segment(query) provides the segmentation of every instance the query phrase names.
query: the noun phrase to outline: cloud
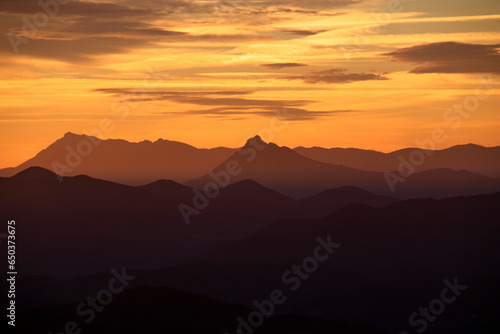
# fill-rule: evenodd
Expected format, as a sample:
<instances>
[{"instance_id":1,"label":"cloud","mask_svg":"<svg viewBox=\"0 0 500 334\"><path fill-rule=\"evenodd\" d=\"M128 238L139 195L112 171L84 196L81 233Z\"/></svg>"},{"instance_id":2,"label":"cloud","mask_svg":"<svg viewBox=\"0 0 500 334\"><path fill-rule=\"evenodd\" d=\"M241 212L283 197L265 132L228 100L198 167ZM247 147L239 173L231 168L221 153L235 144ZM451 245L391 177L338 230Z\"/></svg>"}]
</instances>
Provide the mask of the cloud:
<instances>
[{"instance_id":1,"label":"cloud","mask_svg":"<svg viewBox=\"0 0 500 334\"><path fill-rule=\"evenodd\" d=\"M330 116L334 114L341 113L355 112L358 110L342 110L320 111L314 111L301 108L288 107L282 104L276 107L263 107L259 108L253 107L222 107L200 110L190 110L183 112L183 114L198 115L208 115L218 117L240 116L244 115L259 116L264 116L268 117L275 116L283 119L296 121L313 120L321 117ZM161 114L167 114L171 115L180 113L172 112L164 112Z\"/></svg>"},{"instance_id":2,"label":"cloud","mask_svg":"<svg viewBox=\"0 0 500 334\"><path fill-rule=\"evenodd\" d=\"M287 115L293 116L289 120L310 120L338 113L354 112L358 110L345 110L315 111L300 108L316 101L300 100L263 100L237 97L241 95L248 95L254 93L253 91L212 91L204 92L200 91L188 92L166 91L136 91L126 88L104 88L92 90L93 91L112 95L117 97L121 97L123 102L158 101L166 100L186 104L191 104L200 106L213 107L208 109L193 109L182 112L170 112L168 111L160 113L166 115L177 115L181 114L194 115L208 115L216 117L228 117L248 115L267 116L272 116L283 114L278 112L284 108Z\"/></svg>"},{"instance_id":3,"label":"cloud","mask_svg":"<svg viewBox=\"0 0 500 334\"><path fill-rule=\"evenodd\" d=\"M58 34L63 35L73 33L87 36L91 35L106 36L110 36L147 37L147 36L156 37L175 36L186 35L186 32L181 32L162 29L145 22L137 21L128 21L112 19L99 20L86 18L76 18L63 27L53 30L54 34Z\"/></svg>"},{"instance_id":4,"label":"cloud","mask_svg":"<svg viewBox=\"0 0 500 334\"><path fill-rule=\"evenodd\" d=\"M126 17L142 15L150 15L155 13L154 9L137 8L109 2L108 3L104 3L77 1L70 1L67 3L56 6L58 7L57 16L66 16L109 17ZM34 14L37 12L43 12L42 8L36 0L2 0L0 3L0 12L4 12L12 14ZM53 11L55 6L48 6L48 11ZM41 1L44 3L48 3L50 1Z\"/></svg>"},{"instance_id":5,"label":"cloud","mask_svg":"<svg viewBox=\"0 0 500 334\"><path fill-rule=\"evenodd\" d=\"M185 92L173 91L151 91L149 92L144 92L144 94L158 95L163 96L195 96L218 95L242 95L254 93L254 91L189 91ZM96 92L109 93L107 94L119 95L130 94L134 92L132 89L124 88L100 88L92 90Z\"/></svg>"},{"instance_id":6,"label":"cloud","mask_svg":"<svg viewBox=\"0 0 500 334\"><path fill-rule=\"evenodd\" d=\"M250 2L241 0L227 1L167 0L152 0L136 1L128 0L72 1L56 6L57 1L19 0L0 0L0 34L0 53L13 55L19 54L33 58L50 59L72 63L97 63L104 62L102 55L113 54L129 54L139 49L150 48L160 49L171 45L185 43L239 45L254 41L267 41L280 39L268 30L250 28L246 29L222 31L217 28L224 24L246 26L254 26L288 19L288 14L321 15L340 15L341 13L320 12L324 9L340 7L360 1L356 0L308 1L304 2L275 0ZM36 26L32 24L44 15L48 21ZM211 29L188 29L208 25ZM289 31L304 36L306 31ZM231 9L230 13L225 13L225 9Z\"/></svg>"},{"instance_id":7,"label":"cloud","mask_svg":"<svg viewBox=\"0 0 500 334\"><path fill-rule=\"evenodd\" d=\"M386 77L384 75L371 73L348 73L346 69L330 69L328 70L318 71L314 71L304 75L300 76L293 76L285 77L284 79L294 80L295 79L300 79L307 83L316 84L321 83L326 84L330 84L334 83L343 84L349 83L357 81L380 80L390 80Z\"/></svg>"},{"instance_id":8,"label":"cloud","mask_svg":"<svg viewBox=\"0 0 500 334\"><path fill-rule=\"evenodd\" d=\"M306 64L298 63L272 63L270 64L263 64L260 66L270 69L275 69L279 70L285 68L296 67L307 66Z\"/></svg>"},{"instance_id":9,"label":"cloud","mask_svg":"<svg viewBox=\"0 0 500 334\"><path fill-rule=\"evenodd\" d=\"M291 35L304 36L310 36L318 34L327 31L325 30L314 31L306 30L281 30L281 32L287 34Z\"/></svg>"},{"instance_id":10,"label":"cloud","mask_svg":"<svg viewBox=\"0 0 500 334\"><path fill-rule=\"evenodd\" d=\"M421 74L426 73L500 73L500 44L488 45L457 43L458 42L441 42L404 48L391 52L382 55L391 57L395 61L406 62L419 65L409 72L411 73Z\"/></svg>"},{"instance_id":11,"label":"cloud","mask_svg":"<svg viewBox=\"0 0 500 334\"><path fill-rule=\"evenodd\" d=\"M286 5L292 7L308 9L313 9L324 10L340 8L346 7L350 5L358 4L364 1L361 0L272 0L268 1L260 1L256 3L262 4L268 6L275 6Z\"/></svg>"},{"instance_id":12,"label":"cloud","mask_svg":"<svg viewBox=\"0 0 500 334\"><path fill-rule=\"evenodd\" d=\"M26 43L20 45L21 53L25 56L58 60L70 63L82 63L94 61L98 61L97 56L107 54L127 53L130 49L153 45L145 39L135 39L112 37L89 37L87 38L81 38L70 40L44 39L28 39ZM0 45L0 54L13 54L13 50L7 38Z\"/></svg>"},{"instance_id":13,"label":"cloud","mask_svg":"<svg viewBox=\"0 0 500 334\"><path fill-rule=\"evenodd\" d=\"M167 100L181 103L208 106L247 106L255 107L270 106L274 107L285 106L302 106L315 101L301 100L266 100L250 99L238 97L233 97L239 95L247 95L254 92L248 91L226 91L204 92L187 92L165 91L135 91L131 89L108 89L96 89L95 92L100 92L110 94L118 97L122 97L124 101L158 101Z\"/></svg>"}]
</instances>

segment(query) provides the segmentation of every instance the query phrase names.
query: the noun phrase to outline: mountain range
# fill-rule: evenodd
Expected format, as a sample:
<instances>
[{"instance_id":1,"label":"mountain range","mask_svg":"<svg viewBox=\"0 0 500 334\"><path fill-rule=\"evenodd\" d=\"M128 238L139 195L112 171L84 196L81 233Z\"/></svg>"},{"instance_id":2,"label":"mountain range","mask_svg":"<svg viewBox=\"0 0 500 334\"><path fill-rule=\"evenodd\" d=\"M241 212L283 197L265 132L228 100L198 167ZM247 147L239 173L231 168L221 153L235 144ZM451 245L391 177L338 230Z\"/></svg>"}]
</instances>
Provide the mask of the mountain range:
<instances>
[{"instance_id":1,"label":"mountain range","mask_svg":"<svg viewBox=\"0 0 500 334\"><path fill-rule=\"evenodd\" d=\"M263 300L274 288L285 288L281 275L293 266L301 263L316 249L318 237L340 244L334 254L309 276L279 309L278 315L296 315L325 320L325 325L339 319L351 323L362 323L391 333L406 328L408 315L438 296L445 279L457 279L468 288L431 329L428 333L473 333L478 326L486 333L496 333L495 313L497 309L499 268L498 247L500 232L500 193L440 199L414 199L403 201L375 195L355 187L331 189L305 199L294 200L247 179L221 189L219 196L189 225L185 225L177 209L178 201L184 201L193 189L168 181L160 181L144 186L133 187L83 176L65 177L61 183L51 171L40 168L30 168L13 177L0 179L3 212L7 212L19 222L18 261L23 264L18 300L30 311L23 313L23 319L32 319L50 330L75 309L75 304L105 286L110 268L126 266L135 277L130 290L115 300L109 310L89 330L96 334L120 312L134 312L136 303L143 303L153 311L161 309L160 305L169 305L172 294L185 302L187 308L194 309L204 303L203 298L161 288L167 286L182 291L189 291L226 303L244 306L243 315L251 311L253 300ZM223 314L216 324L231 324L237 314ZM206 321L195 316L186 316L197 324ZM220 303L206 301L210 308L220 308ZM355 333L354 327L347 327L346 333ZM153 294L159 304L149 299ZM172 324L177 324L181 319L172 319ZM361 332L370 332L368 327Z\"/></svg>"},{"instance_id":2,"label":"mountain range","mask_svg":"<svg viewBox=\"0 0 500 334\"><path fill-rule=\"evenodd\" d=\"M84 272L101 270L118 260L135 268L152 268L185 260L234 239L249 235L273 221L290 217L317 218L351 203L363 203L376 206L386 205L395 202L395 198L379 196L354 187L329 190L314 197L297 201L265 187L252 180L244 180L221 189L219 195L210 201L209 205L197 215L192 217L188 226L179 209L180 204L191 205L195 194L194 189L171 181L162 180L143 186L128 186L86 176L62 177L62 183L56 174L40 167L31 167L9 178L0 178L1 212L7 212L22 223L23 238L19 242L19 256L32 273L50 273L56 275L70 275Z\"/></svg>"},{"instance_id":3,"label":"mountain range","mask_svg":"<svg viewBox=\"0 0 500 334\"><path fill-rule=\"evenodd\" d=\"M0 170L0 176L10 177L32 166L40 166L63 176L83 175L129 185L144 185L161 180L170 180L193 187L202 188L214 179L210 175L224 173L229 163L237 163L239 173L230 177L229 184L249 179L293 198L309 197L327 189L348 186L354 186L378 194L402 199L424 197L442 198L452 196L490 193L500 190L500 147L487 148L475 145L463 145L437 151L421 151L427 158L420 164L411 164L411 154L418 149L410 148L386 154L373 151L334 148L330 149L300 147L292 149L265 142L258 136L252 138L240 149L222 148L198 149L186 144L159 139L155 142L145 141L138 143L132 143L122 140L100 140L94 137L68 133L29 160L18 166Z\"/></svg>"},{"instance_id":4,"label":"mountain range","mask_svg":"<svg viewBox=\"0 0 500 334\"><path fill-rule=\"evenodd\" d=\"M131 143L120 140L104 140L69 133L19 167L1 170L0 183L0 220L16 220L16 244L18 325L25 332L40 331L59 332L74 315L79 303L108 287L111 269L125 269L135 279L88 325L79 320L78 325L87 333L108 333L110 324L125 333L147 330L186 333L237 333L238 319L258 310L255 303L269 298L272 290L286 291L286 303L276 305L275 312L254 333L411 333L417 329L408 318L437 299L452 281L465 289L434 321L429 321L426 333L498 334L500 259L500 190L498 149L467 145L436 151L418 151L426 160L415 164L416 148L388 153L350 149L290 148L266 142L256 135L240 148L198 149L181 143L166 141ZM387 175L398 180L391 188ZM0 248L7 253L6 242L0 242Z\"/></svg>"},{"instance_id":5,"label":"mountain range","mask_svg":"<svg viewBox=\"0 0 500 334\"><path fill-rule=\"evenodd\" d=\"M321 162L307 158L288 148L266 143L258 136L248 140L245 145L212 171L200 178L188 181L187 185L202 189L209 183L221 178L224 174L229 183L237 182L246 179L252 179L267 187L296 198L308 197L330 188L336 188L346 186L355 186L380 195L393 196L403 199L425 197L441 198L460 195L470 195L500 191L500 180L493 179L488 177L463 170L441 169L428 170L410 175L402 179L402 182L392 189L389 184L387 174L380 172L371 172L344 166ZM231 174L231 169L234 165L238 167L233 169L238 173ZM399 172L393 171L393 175Z\"/></svg>"}]
</instances>

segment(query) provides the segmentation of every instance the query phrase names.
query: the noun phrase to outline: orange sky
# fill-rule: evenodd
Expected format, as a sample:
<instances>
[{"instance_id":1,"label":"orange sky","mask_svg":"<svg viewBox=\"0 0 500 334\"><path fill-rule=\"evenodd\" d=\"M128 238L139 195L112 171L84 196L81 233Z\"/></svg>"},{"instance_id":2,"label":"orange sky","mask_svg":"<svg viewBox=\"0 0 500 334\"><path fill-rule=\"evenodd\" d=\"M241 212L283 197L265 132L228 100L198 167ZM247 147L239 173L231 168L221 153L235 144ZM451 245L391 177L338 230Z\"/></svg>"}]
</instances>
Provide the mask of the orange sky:
<instances>
[{"instance_id":1,"label":"orange sky","mask_svg":"<svg viewBox=\"0 0 500 334\"><path fill-rule=\"evenodd\" d=\"M199 147L237 146L256 134L285 146L357 147L385 151L416 145L416 140L429 139L434 128L444 128L447 138L438 148L471 142L487 146L500 145L500 122L498 84L500 69L500 2L496 0L398 1L394 0L266 1L173 1L168 0L71 2L46 8L50 16L43 14L36 0L1 0L0 5L0 56L1 105L0 110L0 167L16 166L68 132L101 134L105 138L121 138L133 141L164 139L177 140ZM109 118L110 128L99 129L102 121ZM24 22L30 22L37 31L32 30Z\"/></svg>"}]
</instances>

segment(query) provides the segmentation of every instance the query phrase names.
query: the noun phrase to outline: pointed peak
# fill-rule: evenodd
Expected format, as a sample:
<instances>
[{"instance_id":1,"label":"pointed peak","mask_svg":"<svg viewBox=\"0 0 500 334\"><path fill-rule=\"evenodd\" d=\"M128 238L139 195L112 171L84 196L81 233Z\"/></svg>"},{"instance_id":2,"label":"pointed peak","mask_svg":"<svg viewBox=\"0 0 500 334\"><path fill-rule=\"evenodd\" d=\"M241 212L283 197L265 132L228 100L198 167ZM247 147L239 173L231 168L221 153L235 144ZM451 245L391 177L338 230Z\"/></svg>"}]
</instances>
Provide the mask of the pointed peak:
<instances>
[{"instance_id":1,"label":"pointed peak","mask_svg":"<svg viewBox=\"0 0 500 334\"><path fill-rule=\"evenodd\" d=\"M74 133L70 132L68 132L64 134L64 137L77 137L78 135Z\"/></svg>"},{"instance_id":2,"label":"pointed peak","mask_svg":"<svg viewBox=\"0 0 500 334\"><path fill-rule=\"evenodd\" d=\"M260 145L258 146L267 146L268 144L264 141L262 139L259 135L257 135L247 140L246 145L245 143L244 147Z\"/></svg>"}]
</instances>

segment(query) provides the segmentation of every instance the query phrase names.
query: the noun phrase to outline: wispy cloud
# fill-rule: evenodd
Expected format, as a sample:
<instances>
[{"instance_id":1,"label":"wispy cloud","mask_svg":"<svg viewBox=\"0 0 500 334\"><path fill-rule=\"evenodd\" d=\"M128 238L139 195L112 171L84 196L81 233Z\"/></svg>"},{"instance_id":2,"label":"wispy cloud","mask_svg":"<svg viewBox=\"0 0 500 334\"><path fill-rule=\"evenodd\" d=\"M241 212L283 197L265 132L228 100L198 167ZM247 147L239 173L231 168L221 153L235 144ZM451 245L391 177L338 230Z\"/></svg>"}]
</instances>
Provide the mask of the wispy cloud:
<instances>
[{"instance_id":1,"label":"wispy cloud","mask_svg":"<svg viewBox=\"0 0 500 334\"><path fill-rule=\"evenodd\" d=\"M260 65L262 66L269 69L275 69L279 70L285 68L298 67L307 66L306 64L298 63L273 63L269 64L264 64Z\"/></svg>"},{"instance_id":2,"label":"wispy cloud","mask_svg":"<svg viewBox=\"0 0 500 334\"><path fill-rule=\"evenodd\" d=\"M114 95L112 96L121 97L123 101L170 101L178 103L189 104L201 106L214 106L213 108L205 109L191 109L181 112L173 112L167 111L159 113L165 115L178 115L182 114L193 115L207 115L219 117L248 116L248 115L265 116L275 116L280 109L286 108L287 114L294 115L293 120L311 120L321 117L329 116L340 113L354 112L358 110L334 110L324 111L310 110L304 107L316 101L305 100L271 100L244 98L239 96L251 95L254 91L198 91L194 92L160 91L134 92L134 90L125 88L102 88L93 91Z\"/></svg>"},{"instance_id":3,"label":"wispy cloud","mask_svg":"<svg viewBox=\"0 0 500 334\"><path fill-rule=\"evenodd\" d=\"M227 91L187 92L165 91L154 91L138 92L131 89L109 89L105 88L93 90L95 91L110 94L118 97L122 97L125 101L156 101L167 100L182 103L209 106L249 106L253 107L262 106L302 106L316 101L302 100L272 100L252 99L233 96L248 95L254 92L248 91Z\"/></svg>"},{"instance_id":4,"label":"wispy cloud","mask_svg":"<svg viewBox=\"0 0 500 334\"><path fill-rule=\"evenodd\" d=\"M305 83L316 84L344 84L351 83L356 81L379 80L388 80L390 79L381 74L369 73L350 73L345 69L328 69L330 70L314 71L310 72L306 74L298 76L289 76L284 78L292 80L297 79L303 80Z\"/></svg>"},{"instance_id":5,"label":"wispy cloud","mask_svg":"<svg viewBox=\"0 0 500 334\"><path fill-rule=\"evenodd\" d=\"M279 117L280 113L280 108L285 108L287 117L285 118L288 120L298 121L313 120L322 117L331 116L335 114L356 112L359 110L339 110L319 111L309 110L302 108L289 107L282 104L274 107L262 107L258 108L250 106L236 107L222 107L200 110L190 110L183 112L184 114L197 115L207 115L219 117L238 116L264 116L268 117L277 116ZM179 113L171 112L164 112L162 114L174 115Z\"/></svg>"},{"instance_id":6,"label":"wispy cloud","mask_svg":"<svg viewBox=\"0 0 500 334\"><path fill-rule=\"evenodd\" d=\"M322 30L314 31L310 30L294 29L283 29L285 30L280 30L281 32L289 35L306 36L311 36L316 35L320 33L324 32L327 30Z\"/></svg>"}]
</instances>

